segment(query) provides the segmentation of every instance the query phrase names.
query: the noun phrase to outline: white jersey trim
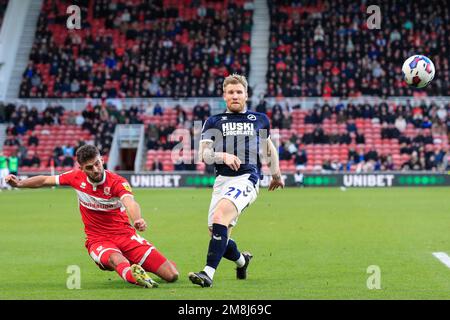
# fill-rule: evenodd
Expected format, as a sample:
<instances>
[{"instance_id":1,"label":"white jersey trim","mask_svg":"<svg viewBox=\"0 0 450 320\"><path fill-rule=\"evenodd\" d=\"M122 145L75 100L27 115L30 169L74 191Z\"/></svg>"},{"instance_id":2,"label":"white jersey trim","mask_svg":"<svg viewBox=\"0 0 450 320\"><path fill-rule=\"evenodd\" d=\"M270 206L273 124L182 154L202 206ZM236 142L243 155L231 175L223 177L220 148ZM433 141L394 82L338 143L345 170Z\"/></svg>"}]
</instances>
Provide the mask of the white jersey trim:
<instances>
[{"instance_id":1,"label":"white jersey trim","mask_svg":"<svg viewBox=\"0 0 450 320\"><path fill-rule=\"evenodd\" d=\"M134 198L134 195L128 193L123 195L120 197L120 199L121 201L124 197L129 196L133 198Z\"/></svg>"}]
</instances>

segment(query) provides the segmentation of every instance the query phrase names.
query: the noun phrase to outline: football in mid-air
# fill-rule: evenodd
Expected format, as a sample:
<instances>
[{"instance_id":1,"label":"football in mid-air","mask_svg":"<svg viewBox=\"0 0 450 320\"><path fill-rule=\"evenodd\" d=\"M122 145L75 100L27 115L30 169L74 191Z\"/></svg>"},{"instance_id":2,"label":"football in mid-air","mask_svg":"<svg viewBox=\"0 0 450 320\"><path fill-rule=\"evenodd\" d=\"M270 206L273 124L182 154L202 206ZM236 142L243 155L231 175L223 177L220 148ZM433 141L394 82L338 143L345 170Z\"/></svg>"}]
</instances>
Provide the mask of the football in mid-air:
<instances>
[{"instance_id":1,"label":"football in mid-air","mask_svg":"<svg viewBox=\"0 0 450 320\"><path fill-rule=\"evenodd\" d=\"M416 88L422 88L427 86L431 82L434 77L435 73L435 68L433 63L430 59L425 56L421 55L413 55L406 60L403 65L402 68L404 79L407 84Z\"/></svg>"}]
</instances>

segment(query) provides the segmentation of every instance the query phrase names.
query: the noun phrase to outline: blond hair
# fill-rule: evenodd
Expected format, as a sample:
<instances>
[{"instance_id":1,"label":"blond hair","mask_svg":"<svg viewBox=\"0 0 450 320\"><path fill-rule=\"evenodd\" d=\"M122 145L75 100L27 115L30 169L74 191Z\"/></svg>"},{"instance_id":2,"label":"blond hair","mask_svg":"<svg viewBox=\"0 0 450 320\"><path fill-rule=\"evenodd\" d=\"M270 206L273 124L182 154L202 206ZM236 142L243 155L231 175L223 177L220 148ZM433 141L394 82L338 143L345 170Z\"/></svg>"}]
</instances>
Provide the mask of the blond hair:
<instances>
[{"instance_id":1,"label":"blond hair","mask_svg":"<svg viewBox=\"0 0 450 320\"><path fill-rule=\"evenodd\" d=\"M225 93L225 89L227 85L232 84L242 84L244 87L246 93L248 90L248 84L245 76L243 76L235 73L226 77L223 82L223 90Z\"/></svg>"}]
</instances>

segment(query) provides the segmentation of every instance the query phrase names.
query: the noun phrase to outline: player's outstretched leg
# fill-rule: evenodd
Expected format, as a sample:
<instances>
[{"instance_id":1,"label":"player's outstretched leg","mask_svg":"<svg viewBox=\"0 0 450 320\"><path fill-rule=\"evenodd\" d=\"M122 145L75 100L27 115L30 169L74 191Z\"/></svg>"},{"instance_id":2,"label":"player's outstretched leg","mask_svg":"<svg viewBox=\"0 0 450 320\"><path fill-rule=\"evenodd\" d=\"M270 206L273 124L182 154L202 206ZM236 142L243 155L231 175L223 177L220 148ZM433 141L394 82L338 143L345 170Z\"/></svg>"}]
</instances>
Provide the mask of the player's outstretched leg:
<instances>
[{"instance_id":1,"label":"player's outstretched leg","mask_svg":"<svg viewBox=\"0 0 450 320\"><path fill-rule=\"evenodd\" d=\"M212 227L212 235L209 244L207 258L207 262L204 270L197 273L189 272L189 278L192 283L199 285L202 287L211 287L214 274L221 260L226 249L228 238L228 229L225 225L214 223Z\"/></svg>"},{"instance_id":2,"label":"player's outstretched leg","mask_svg":"<svg viewBox=\"0 0 450 320\"><path fill-rule=\"evenodd\" d=\"M193 272L189 273L189 278L191 282L202 287L211 287L214 275L215 272L226 250L228 242L228 227L231 221L237 217L238 213L234 204L229 199L222 199L218 204L213 215L212 222L211 238L209 243L206 266L202 271L195 273Z\"/></svg>"}]
</instances>

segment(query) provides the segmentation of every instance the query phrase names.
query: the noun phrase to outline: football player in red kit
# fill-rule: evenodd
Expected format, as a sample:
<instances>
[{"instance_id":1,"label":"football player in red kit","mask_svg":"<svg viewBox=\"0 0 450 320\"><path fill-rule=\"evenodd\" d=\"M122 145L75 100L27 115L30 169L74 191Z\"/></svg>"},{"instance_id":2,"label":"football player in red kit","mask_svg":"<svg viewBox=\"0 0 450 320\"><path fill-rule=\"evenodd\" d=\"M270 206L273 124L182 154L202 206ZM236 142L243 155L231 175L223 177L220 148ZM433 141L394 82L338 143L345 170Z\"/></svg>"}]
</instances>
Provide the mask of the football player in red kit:
<instances>
[{"instance_id":1,"label":"football player in red kit","mask_svg":"<svg viewBox=\"0 0 450 320\"><path fill-rule=\"evenodd\" d=\"M86 145L79 148L76 153L80 169L74 170L55 176L37 176L22 180L13 175L6 176L6 182L16 188L36 188L60 185L74 188L78 196L80 210L87 238L85 245L91 257L102 270L116 271L125 281L145 287L157 287L158 283L153 280L146 272L152 272L168 282L175 282L178 278L178 272L173 262L166 259L153 245L137 234L136 230L141 232L146 230L147 226L146 221L142 218L139 204L134 199L131 187L124 178L107 170L104 170L103 161L98 149L92 145ZM128 213L132 221L133 225L129 223Z\"/></svg>"}]
</instances>

